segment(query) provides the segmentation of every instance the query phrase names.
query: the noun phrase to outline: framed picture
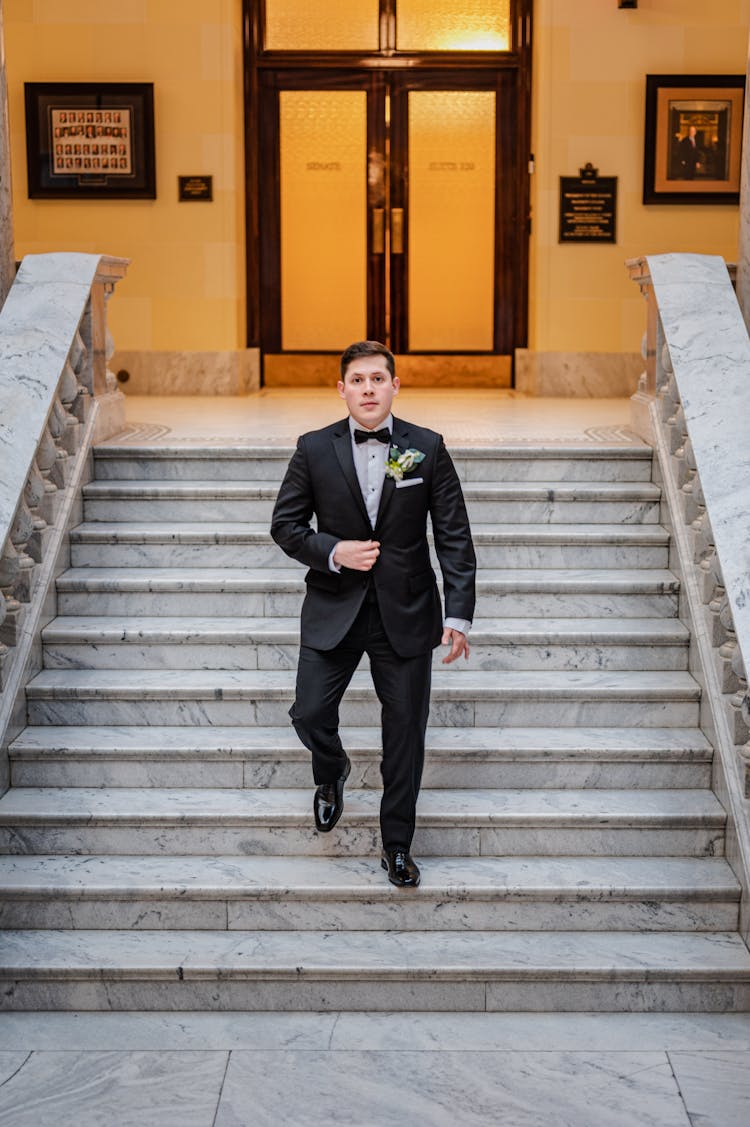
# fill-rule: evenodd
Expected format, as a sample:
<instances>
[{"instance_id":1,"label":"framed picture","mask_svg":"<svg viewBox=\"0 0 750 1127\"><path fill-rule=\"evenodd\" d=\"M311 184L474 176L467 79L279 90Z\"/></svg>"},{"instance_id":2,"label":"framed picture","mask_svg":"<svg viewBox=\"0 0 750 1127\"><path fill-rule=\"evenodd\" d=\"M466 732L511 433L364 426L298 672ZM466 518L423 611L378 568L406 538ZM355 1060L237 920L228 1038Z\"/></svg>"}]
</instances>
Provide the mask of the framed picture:
<instances>
[{"instance_id":1,"label":"framed picture","mask_svg":"<svg viewBox=\"0 0 750 1127\"><path fill-rule=\"evenodd\" d=\"M643 203L648 204L735 204L739 203L745 75L647 75Z\"/></svg>"},{"instance_id":2,"label":"framed picture","mask_svg":"<svg viewBox=\"0 0 750 1127\"><path fill-rule=\"evenodd\" d=\"M93 199L98 198L155 198L153 83L26 83L25 88L28 188L29 198Z\"/></svg>"}]
</instances>

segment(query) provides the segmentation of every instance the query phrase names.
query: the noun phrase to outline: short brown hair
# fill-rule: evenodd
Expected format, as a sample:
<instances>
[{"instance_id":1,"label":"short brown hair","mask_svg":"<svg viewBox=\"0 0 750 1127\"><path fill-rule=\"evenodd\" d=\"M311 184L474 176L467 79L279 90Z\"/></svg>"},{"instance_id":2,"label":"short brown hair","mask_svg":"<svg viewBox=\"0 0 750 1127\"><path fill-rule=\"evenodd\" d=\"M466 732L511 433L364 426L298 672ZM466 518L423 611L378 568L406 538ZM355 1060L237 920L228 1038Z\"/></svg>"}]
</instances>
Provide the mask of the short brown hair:
<instances>
[{"instance_id":1,"label":"short brown hair","mask_svg":"<svg viewBox=\"0 0 750 1127\"><path fill-rule=\"evenodd\" d=\"M360 341L352 344L343 352L340 361L340 369L342 382L350 364L361 357L368 356L383 356L392 379L395 375L395 358L389 349L381 343L376 341Z\"/></svg>"}]
</instances>

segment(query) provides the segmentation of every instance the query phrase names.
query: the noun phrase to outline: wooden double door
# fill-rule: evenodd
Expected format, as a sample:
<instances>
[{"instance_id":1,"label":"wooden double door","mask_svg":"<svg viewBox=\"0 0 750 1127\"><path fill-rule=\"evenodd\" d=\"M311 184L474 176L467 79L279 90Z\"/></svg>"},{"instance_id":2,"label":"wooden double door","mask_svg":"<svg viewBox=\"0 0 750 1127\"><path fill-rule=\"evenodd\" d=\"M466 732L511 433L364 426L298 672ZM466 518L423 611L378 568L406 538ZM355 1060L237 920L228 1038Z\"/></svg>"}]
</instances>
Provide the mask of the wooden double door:
<instances>
[{"instance_id":1,"label":"wooden double door","mask_svg":"<svg viewBox=\"0 0 750 1127\"><path fill-rule=\"evenodd\" d=\"M524 106L517 68L437 68L293 68L263 68L258 75L258 145L259 339L264 354L336 352L358 338L385 340L395 353L482 354L511 357L514 347L525 343L528 222Z\"/></svg>"}]
</instances>

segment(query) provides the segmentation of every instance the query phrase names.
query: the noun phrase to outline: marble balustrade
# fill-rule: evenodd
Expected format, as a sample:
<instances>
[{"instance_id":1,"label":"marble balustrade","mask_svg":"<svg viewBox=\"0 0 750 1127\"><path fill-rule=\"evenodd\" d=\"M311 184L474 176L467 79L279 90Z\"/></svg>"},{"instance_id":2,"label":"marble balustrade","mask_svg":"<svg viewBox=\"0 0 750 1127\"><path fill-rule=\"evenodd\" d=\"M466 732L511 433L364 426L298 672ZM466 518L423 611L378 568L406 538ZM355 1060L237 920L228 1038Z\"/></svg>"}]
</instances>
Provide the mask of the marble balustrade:
<instances>
[{"instance_id":1,"label":"marble balustrade","mask_svg":"<svg viewBox=\"0 0 750 1127\"><path fill-rule=\"evenodd\" d=\"M0 313L0 735L7 720L11 670L29 641L27 619L35 601L45 598L49 567L49 550L59 542L59 525L69 508L70 483L91 439L107 436L95 425L100 404L106 401L110 420L103 429L119 429L115 400L122 400L113 375L107 371L107 360L114 350L106 328L106 300L128 267L125 260L89 254L57 253L26 256Z\"/></svg>"},{"instance_id":2,"label":"marble balustrade","mask_svg":"<svg viewBox=\"0 0 750 1127\"><path fill-rule=\"evenodd\" d=\"M688 254L668 254L632 260L626 265L647 301L647 326L644 351L646 367L633 400L633 424L642 436L655 444L668 514L662 521L672 526L674 559L669 563L682 577L685 605L680 609L694 633L693 670L705 690L702 723L715 743L718 754L714 786L733 820L734 858L747 892L750 866L750 700L746 675L750 662L750 390L750 341L733 288L735 272L719 257ZM750 913L745 897L745 917Z\"/></svg>"}]
</instances>

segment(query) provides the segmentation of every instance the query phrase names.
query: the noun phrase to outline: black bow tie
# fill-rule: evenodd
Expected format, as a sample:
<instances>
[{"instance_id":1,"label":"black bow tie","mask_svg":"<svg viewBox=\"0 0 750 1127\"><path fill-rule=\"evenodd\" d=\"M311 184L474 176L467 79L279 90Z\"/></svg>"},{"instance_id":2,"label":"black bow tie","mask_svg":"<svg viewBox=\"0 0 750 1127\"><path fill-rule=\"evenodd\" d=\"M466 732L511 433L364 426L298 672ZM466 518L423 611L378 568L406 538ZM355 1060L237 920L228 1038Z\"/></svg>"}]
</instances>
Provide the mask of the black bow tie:
<instances>
[{"instance_id":1,"label":"black bow tie","mask_svg":"<svg viewBox=\"0 0 750 1127\"><path fill-rule=\"evenodd\" d=\"M374 440L386 444L390 443L391 439L391 435L390 431L387 427L376 431L366 431L361 429L355 428L353 432L354 438L356 444L361 444L370 440Z\"/></svg>"}]
</instances>

